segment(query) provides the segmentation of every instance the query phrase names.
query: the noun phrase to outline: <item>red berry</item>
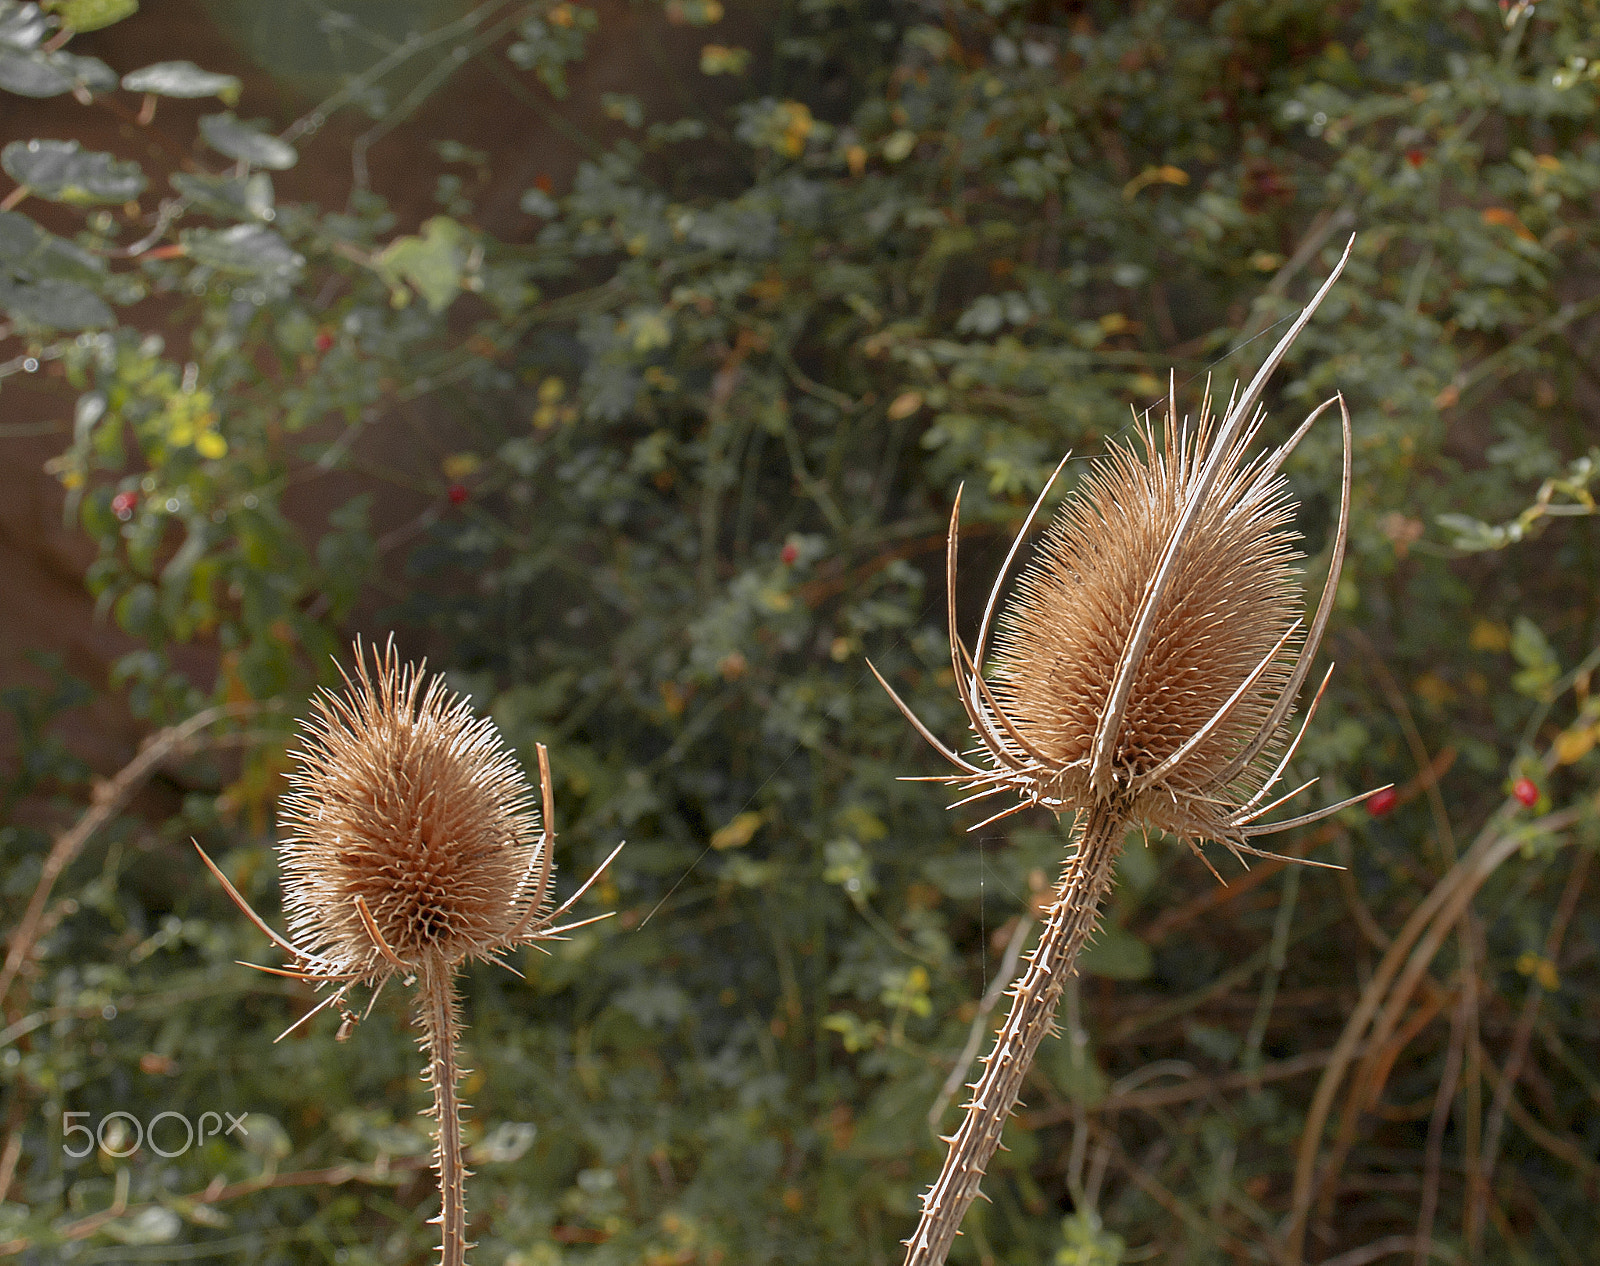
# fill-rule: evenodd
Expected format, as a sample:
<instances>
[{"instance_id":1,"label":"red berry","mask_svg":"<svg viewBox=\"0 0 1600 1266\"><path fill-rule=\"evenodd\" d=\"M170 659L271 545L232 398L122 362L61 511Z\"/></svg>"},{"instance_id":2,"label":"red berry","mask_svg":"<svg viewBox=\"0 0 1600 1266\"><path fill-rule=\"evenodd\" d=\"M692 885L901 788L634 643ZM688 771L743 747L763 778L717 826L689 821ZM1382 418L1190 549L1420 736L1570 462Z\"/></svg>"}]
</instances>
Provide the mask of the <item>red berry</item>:
<instances>
[{"instance_id":1,"label":"red berry","mask_svg":"<svg viewBox=\"0 0 1600 1266\"><path fill-rule=\"evenodd\" d=\"M469 490L463 485L459 483L449 485L447 492L447 497L452 504L460 505L468 500L470 496Z\"/></svg>"},{"instance_id":2,"label":"red berry","mask_svg":"<svg viewBox=\"0 0 1600 1266\"><path fill-rule=\"evenodd\" d=\"M110 504L113 513L121 520L126 521L132 518L138 499L138 493L130 490L117 493L112 499Z\"/></svg>"},{"instance_id":3,"label":"red berry","mask_svg":"<svg viewBox=\"0 0 1600 1266\"><path fill-rule=\"evenodd\" d=\"M314 344L318 353L327 353L334 345L335 340L332 333L327 330L319 330L314 339Z\"/></svg>"},{"instance_id":4,"label":"red berry","mask_svg":"<svg viewBox=\"0 0 1600 1266\"><path fill-rule=\"evenodd\" d=\"M791 566L798 560L799 554L799 548L793 543L787 543L782 548L780 556L783 564L787 566Z\"/></svg>"},{"instance_id":5,"label":"red berry","mask_svg":"<svg viewBox=\"0 0 1600 1266\"><path fill-rule=\"evenodd\" d=\"M1406 161L1414 168L1418 168L1423 165L1426 157L1425 153L1420 149L1413 148L1407 150L1405 154Z\"/></svg>"},{"instance_id":6,"label":"red berry","mask_svg":"<svg viewBox=\"0 0 1600 1266\"><path fill-rule=\"evenodd\" d=\"M1516 780L1513 786L1512 794L1523 806L1532 808L1537 802L1540 795L1539 789L1532 779L1523 777Z\"/></svg>"},{"instance_id":7,"label":"red berry","mask_svg":"<svg viewBox=\"0 0 1600 1266\"><path fill-rule=\"evenodd\" d=\"M1367 809L1370 815L1375 818L1387 815L1396 805L1398 801L1398 794L1393 787L1381 789L1367 800Z\"/></svg>"}]
</instances>

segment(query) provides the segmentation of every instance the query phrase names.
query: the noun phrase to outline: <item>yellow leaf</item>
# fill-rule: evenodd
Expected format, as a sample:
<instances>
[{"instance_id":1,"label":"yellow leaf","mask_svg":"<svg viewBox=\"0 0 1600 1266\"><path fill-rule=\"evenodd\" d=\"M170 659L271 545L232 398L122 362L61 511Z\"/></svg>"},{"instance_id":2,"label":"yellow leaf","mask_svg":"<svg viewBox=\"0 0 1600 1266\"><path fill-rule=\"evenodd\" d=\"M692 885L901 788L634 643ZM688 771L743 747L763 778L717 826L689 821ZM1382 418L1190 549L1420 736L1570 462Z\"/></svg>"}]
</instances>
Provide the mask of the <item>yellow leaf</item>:
<instances>
[{"instance_id":1,"label":"yellow leaf","mask_svg":"<svg viewBox=\"0 0 1600 1266\"><path fill-rule=\"evenodd\" d=\"M1469 636L1469 644L1472 649L1491 652L1502 652L1510 646L1510 633L1506 625L1479 617L1474 623Z\"/></svg>"},{"instance_id":2,"label":"yellow leaf","mask_svg":"<svg viewBox=\"0 0 1600 1266\"><path fill-rule=\"evenodd\" d=\"M916 390L908 390L897 395L887 408L887 417L891 420L901 420L914 414L922 407L924 400L922 393Z\"/></svg>"},{"instance_id":3,"label":"yellow leaf","mask_svg":"<svg viewBox=\"0 0 1600 1266\"><path fill-rule=\"evenodd\" d=\"M1130 200L1144 188L1152 184L1167 184L1182 186L1189 183L1189 175L1181 168L1169 164L1158 166L1149 166L1125 185L1122 192L1124 198Z\"/></svg>"},{"instance_id":4,"label":"yellow leaf","mask_svg":"<svg viewBox=\"0 0 1600 1266\"><path fill-rule=\"evenodd\" d=\"M1489 207L1480 212L1482 219L1486 224L1509 228L1521 239L1530 242L1537 241L1536 237L1523 223L1515 212L1507 208Z\"/></svg>"},{"instance_id":5,"label":"yellow leaf","mask_svg":"<svg viewBox=\"0 0 1600 1266\"><path fill-rule=\"evenodd\" d=\"M1553 990L1559 986L1559 977L1555 964L1546 958L1530 951L1520 955L1516 962L1516 967L1520 974L1532 977L1546 990Z\"/></svg>"},{"instance_id":6,"label":"yellow leaf","mask_svg":"<svg viewBox=\"0 0 1600 1266\"><path fill-rule=\"evenodd\" d=\"M1430 672L1420 676L1412 683L1415 693L1429 703L1437 707L1442 707L1455 698L1455 691L1449 684L1436 674Z\"/></svg>"},{"instance_id":7,"label":"yellow leaf","mask_svg":"<svg viewBox=\"0 0 1600 1266\"><path fill-rule=\"evenodd\" d=\"M1595 747L1596 739L1595 731L1591 726L1579 729L1569 729L1558 736L1553 746L1558 764L1566 765L1575 763Z\"/></svg>"},{"instance_id":8,"label":"yellow leaf","mask_svg":"<svg viewBox=\"0 0 1600 1266\"><path fill-rule=\"evenodd\" d=\"M901 128L885 139L882 145L882 151L886 160L893 163L898 163L910 155L917 142L917 135L913 130Z\"/></svg>"},{"instance_id":9,"label":"yellow leaf","mask_svg":"<svg viewBox=\"0 0 1600 1266\"><path fill-rule=\"evenodd\" d=\"M481 459L476 453L463 452L446 456L441 463L441 469L446 478L453 481L460 481L472 475L481 466Z\"/></svg>"},{"instance_id":10,"label":"yellow leaf","mask_svg":"<svg viewBox=\"0 0 1600 1266\"><path fill-rule=\"evenodd\" d=\"M712 834L709 846L718 851L742 847L750 842L756 832L764 822L764 814L758 811L745 811L735 816L732 820Z\"/></svg>"},{"instance_id":11,"label":"yellow leaf","mask_svg":"<svg viewBox=\"0 0 1600 1266\"><path fill-rule=\"evenodd\" d=\"M747 49L714 44L703 45L700 58L700 70L705 75L737 75L743 73L750 59L751 54Z\"/></svg>"},{"instance_id":12,"label":"yellow leaf","mask_svg":"<svg viewBox=\"0 0 1600 1266\"><path fill-rule=\"evenodd\" d=\"M857 840L869 843L887 836L888 830L882 820L860 805L852 805L847 807L838 814L839 823Z\"/></svg>"}]
</instances>

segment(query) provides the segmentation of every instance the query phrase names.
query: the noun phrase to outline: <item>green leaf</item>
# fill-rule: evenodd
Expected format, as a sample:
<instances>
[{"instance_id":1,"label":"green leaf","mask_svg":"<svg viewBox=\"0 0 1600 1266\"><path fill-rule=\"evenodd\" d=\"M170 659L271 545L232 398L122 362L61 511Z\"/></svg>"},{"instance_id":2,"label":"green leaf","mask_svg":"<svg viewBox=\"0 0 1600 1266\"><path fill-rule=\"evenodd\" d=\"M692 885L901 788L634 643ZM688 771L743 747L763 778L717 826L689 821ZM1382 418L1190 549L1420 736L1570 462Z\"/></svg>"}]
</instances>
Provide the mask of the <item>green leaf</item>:
<instances>
[{"instance_id":1,"label":"green leaf","mask_svg":"<svg viewBox=\"0 0 1600 1266\"><path fill-rule=\"evenodd\" d=\"M12 267L30 258L46 235L44 231L25 216L15 212L0 212L0 262Z\"/></svg>"},{"instance_id":2,"label":"green leaf","mask_svg":"<svg viewBox=\"0 0 1600 1266\"><path fill-rule=\"evenodd\" d=\"M119 22L138 11L138 0L47 0L43 7L60 15L63 26L79 33L95 31Z\"/></svg>"},{"instance_id":3,"label":"green leaf","mask_svg":"<svg viewBox=\"0 0 1600 1266\"><path fill-rule=\"evenodd\" d=\"M1527 616L1519 616L1513 626L1510 643L1510 651L1523 670L1513 675L1512 685L1520 693L1536 699L1543 699L1560 674L1559 660L1541 630Z\"/></svg>"},{"instance_id":4,"label":"green leaf","mask_svg":"<svg viewBox=\"0 0 1600 1266\"><path fill-rule=\"evenodd\" d=\"M13 142L0 151L0 168L33 193L48 200L77 205L125 202L138 197L146 187L147 180L136 162L119 162L107 153L83 150L77 141L34 140Z\"/></svg>"},{"instance_id":5,"label":"green leaf","mask_svg":"<svg viewBox=\"0 0 1600 1266\"><path fill-rule=\"evenodd\" d=\"M555 219L559 213L558 205L553 198L538 188L530 188L522 194L519 203L520 209L526 213L548 219Z\"/></svg>"},{"instance_id":6,"label":"green leaf","mask_svg":"<svg viewBox=\"0 0 1600 1266\"><path fill-rule=\"evenodd\" d=\"M95 285L102 283L106 270L105 262L74 244L42 229L26 216L16 212L0 212L0 267L23 280L51 278Z\"/></svg>"},{"instance_id":7,"label":"green leaf","mask_svg":"<svg viewBox=\"0 0 1600 1266\"><path fill-rule=\"evenodd\" d=\"M856 839L842 838L828 842L825 847L824 881L843 887L852 899L863 899L871 896L877 889L871 861Z\"/></svg>"},{"instance_id":8,"label":"green leaf","mask_svg":"<svg viewBox=\"0 0 1600 1266\"><path fill-rule=\"evenodd\" d=\"M1436 516L1436 521L1453 535L1452 546L1465 552L1478 552L1500 549L1521 539L1523 534L1519 525L1514 523L1508 527L1490 524L1471 516L1454 513L1444 513Z\"/></svg>"},{"instance_id":9,"label":"green leaf","mask_svg":"<svg viewBox=\"0 0 1600 1266\"><path fill-rule=\"evenodd\" d=\"M272 281L291 281L299 276L306 261L278 233L261 225L241 224L225 230L187 230L179 235L188 255L197 262L222 271L251 274Z\"/></svg>"},{"instance_id":10,"label":"green leaf","mask_svg":"<svg viewBox=\"0 0 1600 1266\"><path fill-rule=\"evenodd\" d=\"M0 4L0 44L19 50L25 50L37 47L48 29L48 24L35 6L13 3Z\"/></svg>"},{"instance_id":11,"label":"green leaf","mask_svg":"<svg viewBox=\"0 0 1600 1266\"><path fill-rule=\"evenodd\" d=\"M266 220L274 218L274 192L271 178L264 172L255 172L246 177L197 175L179 172L171 175L168 180L180 194L202 210L232 219L244 218Z\"/></svg>"},{"instance_id":12,"label":"green leaf","mask_svg":"<svg viewBox=\"0 0 1600 1266\"><path fill-rule=\"evenodd\" d=\"M116 74L100 59L59 52L26 51L0 46L0 87L19 95L37 98L48 98L78 89L89 92L107 91L117 86Z\"/></svg>"},{"instance_id":13,"label":"green leaf","mask_svg":"<svg viewBox=\"0 0 1600 1266\"><path fill-rule=\"evenodd\" d=\"M237 161L272 170L287 170L297 163L298 155L293 147L257 126L237 120L232 111L203 117L198 124L203 137L212 148Z\"/></svg>"},{"instance_id":14,"label":"green leaf","mask_svg":"<svg viewBox=\"0 0 1600 1266\"><path fill-rule=\"evenodd\" d=\"M0 48L0 87L15 94L33 98L46 98L70 92L73 86L73 78L45 54L31 54Z\"/></svg>"},{"instance_id":15,"label":"green leaf","mask_svg":"<svg viewBox=\"0 0 1600 1266\"><path fill-rule=\"evenodd\" d=\"M1098 1215L1087 1210L1081 1210L1062 1220L1064 1242L1057 1251L1054 1260L1055 1266L1118 1266L1126 1252L1126 1243L1121 1237L1105 1230Z\"/></svg>"},{"instance_id":16,"label":"green leaf","mask_svg":"<svg viewBox=\"0 0 1600 1266\"><path fill-rule=\"evenodd\" d=\"M80 86L90 92L102 92L114 90L118 85L118 78L107 64L95 57L73 55L62 51L51 55L66 73L71 76L76 86Z\"/></svg>"},{"instance_id":17,"label":"green leaf","mask_svg":"<svg viewBox=\"0 0 1600 1266\"><path fill-rule=\"evenodd\" d=\"M125 90L168 97L189 99L217 96L230 105L237 101L242 87L241 81L233 75L207 71L186 60L156 63L131 72L123 77L121 84Z\"/></svg>"},{"instance_id":18,"label":"green leaf","mask_svg":"<svg viewBox=\"0 0 1600 1266\"><path fill-rule=\"evenodd\" d=\"M22 324L51 329L82 329L114 326L116 321L112 311L94 291L76 282L48 279L32 282L17 282L0 279L0 306L12 320Z\"/></svg>"},{"instance_id":19,"label":"green leaf","mask_svg":"<svg viewBox=\"0 0 1600 1266\"><path fill-rule=\"evenodd\" d=\"M421 296L431 312L437 313L447 307L459 293L462 280L467 233L461 225L448 217L432 217L423 224L421 236L406 236L395 239L376 257L377 270L403 303L404 291L399 289L401 282L407 283Z\"/></svg>"}]
</instances>

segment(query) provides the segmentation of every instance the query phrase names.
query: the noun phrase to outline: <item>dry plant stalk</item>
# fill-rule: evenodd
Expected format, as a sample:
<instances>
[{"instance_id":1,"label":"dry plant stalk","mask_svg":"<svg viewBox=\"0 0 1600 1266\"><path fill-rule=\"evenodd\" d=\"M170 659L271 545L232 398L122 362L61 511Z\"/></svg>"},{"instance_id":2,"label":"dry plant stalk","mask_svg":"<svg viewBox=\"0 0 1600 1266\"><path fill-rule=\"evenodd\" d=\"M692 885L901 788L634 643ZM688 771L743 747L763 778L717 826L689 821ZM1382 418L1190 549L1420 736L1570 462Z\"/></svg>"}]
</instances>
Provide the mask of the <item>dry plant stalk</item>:
<instances>
[{"instance_id":1,"label":"dry plant stalk","mask_svg":"<svg viewBox=\"0 0 1600 1266\"><path fill-rule=\"evenodd\" d=\"M1048 1032L1077 955L1091 935L1126 832L1141 822L1182 838L1199 854L1201 840L1218 841L1236 856L1277 857L1252 846L1250 839L1313 822L1360 802L1379 789L1285 821L1260 820L1313 783L1266 802L1291 761L1327 683L1326 675L1292 742L1286 727L1331 613L1346 544L1351 483L1351 428L1342 396L1322 403L1280 449L1252 458L1246 455L1264 420L1256 405L1266 382L1336 280L1350 254L1348 245L1339 265L1216 425L1208 394L1194 427L1179 422L1174 390L1159 437L1147 415L1129 446L1117 446L1086 473L1078 496L1060 511L997 626L992 681L982 674L1000 591L1021 544L1060 469L1037 499L994 583L971 654L955 630L958 493L946 545L952 666L964 709L981 747L977 763L943 745L878 676L911 724L960 772L935 778L970 793L960 804L1007 792L1018 800L979 827L1034 805L1075 817L1075 838L1040 938L960 1124L908 1245L907 1266L941 1266L994 1152L1040 1042ZM1337 402L1345 441L1340 515L1326 585L1308 630L1301 619L1290 496L1281 467L1318 417Z\"/></svg>"},{"instance_id":2,"label":"dry plant stalk","mask_svg":"<svg viewBox=\"0 0 1600 1266\"><path fill-rule=\"evenodd\" d=\"M474 718L468 701L448 691L440 675L423 684L423 666L401 666L392 638L370 674L358 640L354 682L344 671L345 694L322 693L315 699L284 805L285 836L279 850L291 940L278 935L258 916L202 849L201 856L236 904L290 960L289 967L256 969L336 989L277 1039L332 1005L341 1012L340 1041L359 1019L344 1000L356 984L373 990L367 1013L392 976L416 987L416 1019L434 1101L442 1266L462 1266L467 1248L463 1158L458 1097L460 1020L453 984L456 968L471 958L507 965L498 956L522 945L555 938L607 915L557 926L612 858L558 909L548 908L553 869L553 795L547 750L538 744L543 816L531 788L491 720Z\"/></svg>"}]
</instances>

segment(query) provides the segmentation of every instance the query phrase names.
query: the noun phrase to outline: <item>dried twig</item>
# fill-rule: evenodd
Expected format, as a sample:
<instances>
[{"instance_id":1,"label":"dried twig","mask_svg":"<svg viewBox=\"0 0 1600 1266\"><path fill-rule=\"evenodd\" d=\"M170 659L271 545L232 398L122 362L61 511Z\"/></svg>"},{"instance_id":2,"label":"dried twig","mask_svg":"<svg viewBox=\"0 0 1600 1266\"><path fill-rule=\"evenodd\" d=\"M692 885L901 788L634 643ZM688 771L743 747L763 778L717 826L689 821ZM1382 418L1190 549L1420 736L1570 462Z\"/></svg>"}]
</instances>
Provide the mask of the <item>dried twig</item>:
<instances>
[{"instance_id":1,"label":"dried twig","mask_svg":"<svg viewBox=\"0 0 1600 1266\"><path fill-rule=\"evenodd\" d=\"M28 961L42 933L46 906L56 881L83 849L91 835L119 812L133 794L167 757L189 744L201 731L219 720L245 716L268 704L231 704L207 708L179 724L158 731L143 742L137 756L112 778L95 784L91 805L69 831L58 836L46 860L27 907L11 936L5 961L0 971L0 1006L4 1003L15 980Z\"/></svg>"}]
</instances>

